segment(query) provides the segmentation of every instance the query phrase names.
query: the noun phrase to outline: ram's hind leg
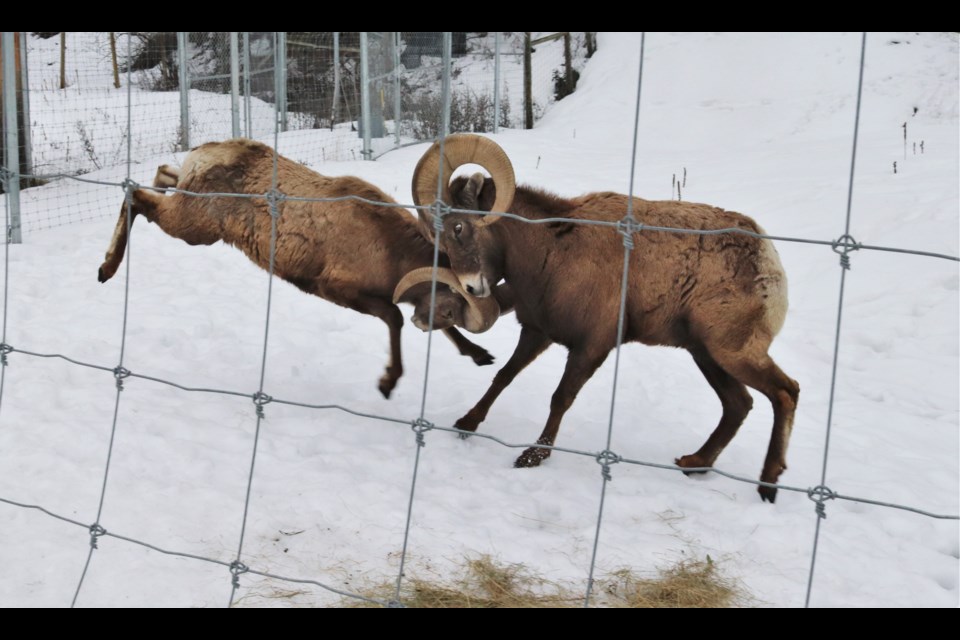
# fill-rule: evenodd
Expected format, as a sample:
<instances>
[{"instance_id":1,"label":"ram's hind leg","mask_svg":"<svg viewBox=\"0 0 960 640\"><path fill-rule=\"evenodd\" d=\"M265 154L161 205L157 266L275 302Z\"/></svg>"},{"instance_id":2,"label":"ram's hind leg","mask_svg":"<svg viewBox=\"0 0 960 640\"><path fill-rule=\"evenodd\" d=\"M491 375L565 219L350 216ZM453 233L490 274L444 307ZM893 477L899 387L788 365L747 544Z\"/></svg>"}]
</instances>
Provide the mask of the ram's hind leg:
<instances>
[{"instance_id":1,"label":"ram's hind leg","mask_svg":"<svg viewBox=\"0 0 960 640\"><path fill-rule=\"evenodd\" d=\"M141 214L152 216L158 207L162 204L161 195L142 189L138 189L132 192L128 212L128 205L125 199L121 208L112 238L103 262L98 271L98 279L102 284L114 276L124 257L130 229L137 215Z\"/></svg>"},{"instance_id":2,"label":"ram's hind leg","mask_svg":"<svg viewBox=\"0 0 960 640\"><path fill-rule=\"evenodd\" d=\"M674 461L678 466L688 468L702 468L711 467L719 455L736 434L752 407L752 399L745 385L725 371L702 346L690 349L695 362L712 388L720 399L723 412L719 423L708 439L696 453L683 456Z\"/></svg>"},{"instance_id":3,"label":"ram's hind leg","mask_svg":"<svg viewBox=\"0 0 960 640\"><path fill-rule=\"evenodd\" d=\"M787 467L786 456L799 394L799 384L783 372L769 356L766 351L771 340L757 336L749 340L741 349L709 348L711 355L724 370L739 381L763 393L770 401L773 407L774 419L770 442L760 480L774 485ZM776 488L759 485L758 490L763 500L774 502L777 494Z\"/></svg>"}]
</instances>

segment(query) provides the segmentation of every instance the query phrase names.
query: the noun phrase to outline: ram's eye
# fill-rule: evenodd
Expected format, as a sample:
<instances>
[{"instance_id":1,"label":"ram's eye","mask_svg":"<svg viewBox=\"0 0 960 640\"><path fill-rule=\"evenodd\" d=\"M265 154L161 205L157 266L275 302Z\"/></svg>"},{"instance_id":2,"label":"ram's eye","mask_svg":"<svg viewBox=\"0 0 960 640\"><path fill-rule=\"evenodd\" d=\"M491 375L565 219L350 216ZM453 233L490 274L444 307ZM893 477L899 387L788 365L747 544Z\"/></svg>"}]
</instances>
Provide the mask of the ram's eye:
<instances>
[{"instance_id":1,"label":"ram's eye","mask_svg":"<svg viewBox=\"0 0 960 640\"><path fill-rule=\"evenodd\" d=\"M454 226L454 231L455 235L459 236L461 234L463 227L462 223L457 222Z\"/></svg>"}]
</instances>

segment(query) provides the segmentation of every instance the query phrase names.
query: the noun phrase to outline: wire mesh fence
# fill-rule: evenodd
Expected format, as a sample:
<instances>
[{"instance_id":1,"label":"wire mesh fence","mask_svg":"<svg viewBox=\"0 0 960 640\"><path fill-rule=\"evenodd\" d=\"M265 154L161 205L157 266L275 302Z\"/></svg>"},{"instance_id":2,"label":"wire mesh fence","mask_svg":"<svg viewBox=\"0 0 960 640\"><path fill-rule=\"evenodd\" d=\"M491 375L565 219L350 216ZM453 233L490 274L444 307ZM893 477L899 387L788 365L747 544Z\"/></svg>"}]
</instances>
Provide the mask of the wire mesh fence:
<instances>
[{"instance_id":1,"label":"wire mesh fence","mask_svg":"<svg viewBox=\"0 0 960 640\"><path fill-rule=\"evenodd\" d=\"M285 153L300 161L319 147L323 160L371 160L392 149L438 137L445 107L443 95L444 39L441 32L289 32L275 39L272 32L130 32L130 53L116 43L127 34L109 32L17 33L20 174L36 176L22 204L22 228L28 232L83 221L70 202L102 203L103 216L112 215L113 204L103 188L62 184L58 177L95 174L104 181L115 180L128 152L123 125L127 106L123 82L132 83L130 102L137 118L151 122L131 134L130 151L133 163L174 162L177 154L202 143L241 136L269 141L277 118L281 132L303 131L301 136L285 139ZM449 132L494 132L498 126L517 128L533 125L554 101L571 91L588 50L588 33L458 33L450 35L451 75ZM365 117L369 119L369 136L364 129ZM530 57L523 55L530 42Z\"/></svg>"},{"instance_id":2,"label":"wire mesh fence","mask_svg":"<svg viewBox=\"0 0 960 640\"><path fill-rule=\"evenodd\" d=\"M181 123L181 148L237 136L248 130L253 134L256 126L271 126L272 122L263 123L262 105L258 103L256 112L260 119L252 121L253 110L245 107L254 100L253 86L259 87L274 78L269 72L263 73L264 58L271 58L272 50L261 47L257 49L259 55L247 55L251 48L250 38L240 38L239 34L228 32L186 32L181 41L187 48L185 59L187 72L184 78L188 91L187 99L188 125L185 140ZM238 80L251 76L251 87ZM234 94L234 62L236 62L236 98Z\"/></svg>"},{"instance_id":3,"label":"wire mesh fence","mask_svg":"<svg viewBox=\"0 0 960 640\"><path fill-rule=\"evenodd\" d=\"M270 394L264 377L269 349L270 323L277 236L277 221L282 217L284 202L289 201L330 202L347 200L364 201L360 197L316 198L283 192L275 161L270 190L264 193L217 194L218 196L256 201L264 205L270 220L269 264L263 329L262 350L259 356L259 384L256 391L193 387L177 381L129 370L125 366L125 351L129 334L127 312L130 296L129 287L124 294L122 313L121 346L117 364L76 360L65 353L34 351L7 342L7 308L18 301L9 299L10 245L12 241L11 200L19 195L10 186L32 176L23 174L19 167L4 165L2 176L4 185L7 238L5 250L3 339L0 343L0 409L2 404L8 365L20 358L61 360L79 368L112 376L114 388L111 427L96 516L92 523L51 510L42 505L26 503L1 495L0 502L21 509L41 512L64 523L85 529L89 535L87 559L73 598L74 605L81 594L87 569L95 556L94 552L106 537L151 549L164 554L218 566L227 574L224 579L230 583L230 604L234 603L245 575L255 575L292 583L312 584L344 597L360 599L391 607L402 606L401 589L413 514L417 507L416 490L422 449L432 431L459 433L455 428L436 424L427 419L426 404L430 383L429 365L433 332L429 333L420 413L416 416L388 416L337 404L308 404ZM415 445L415 456L394 598L381 601L319 581L259 570L244 555L244 534L247 524L262 422L270 406L288 405L315 411L336 411L410 428ZM245 475L245 493L237 553L231 560L175 550L156 540L144 540L109 530L101 521L110 478L115 435L123 424L119 421L122 393L126 386L140 380L169 387L180 392L226 396L249 402L255 423L249 467ZM688 229L644 225L642 215L635 215L631 204L624 219L614 222L595 220L574 220L573 223L601 227L620 237L623 243L623 262L611 260L610 269L622 267L619 321L616 358L618 364L624 324L624 312L630 274L627 265L639 234L675 233L700 235L741 234L784 242L795 242L829 247L840 256L841 282L850 266L850 253L861 250L902 253L959 262L956 256L897 247L865 245L851 237L850 204L854 187L852 160L845 231L839 238L830 239L772 236L741 229ZM602 449L588 450L533 443L515 443L482 433L473 436L511 448L539 448L596 460L601 478L600 509L597 517L589 573L586 582L584 606L590 605L597 551L601 543L604 501L603 497L616 465L638 466L686 473L699 470L629 458L612 451L612 435L617 386L616 377L617 365L615 369L606 442ZM950 513L935 513L915 506L847 495L828 487L826 463L829 451L829 421L828 417L828 438L823 451L824 464L821 485L809 487L765 483L715 468L701 469L747 484L806 494L814 504L814 515L818 523L815 536L819 536L819 520L826 517L828 503L833 500L848 501L906 511L933 518L957 520L960 516ZM119 165L117 177L99 177L95 179L65 175L64 185L87 186L106 189L111 195L109 200L114 203L119 189L126 194L125 214L129 228L132 217L131 205L133 194L139 187L130 177L135 145L130 124L138 105L131 80L134 69L129 63L126 68L126 90L125 123L121 139L126 151L126 161ZM369 65L377 71L369 76L373 94L381 96L383 134L386 139L392 121L395 146L398 134L402 140L405 123L415 122L419 115L404 117L401 66L390 67L390 55L380 51L381 62ZM441 55L441 74L447 80L441 101L450 105L449 109L441 108L438 135L442 150L444 132L456 130L453 123L455 85L450 81L457 73L453 55ZM484 211L451 208L439 200L441 190L438 184L438 202L429 207L435 217L435 224L442 225L443 216L451 214L486 215ZM838 352L841 344L841 314L843 307L843 288L841 284L833 358L830 404L832 410ZM633 157L636 161L636 134L639 121L643 80L643 44L641 39L640 72L637 85ZM271 118L274 154L277 149L284 120L274 99ZM319 114L334 109L335 101L326 101L326 90L317 88L312 104ZM571 221L566 218L545 218L533 220L507 212L505 217L527 224L547 224ZM431 301L436 296L439 234L434 235L434 277L432 282ZM214 64L202 75L197 71L198 82L217 82L219 78ZM400 35L382 34L381 42L395 54ZM816 560L817 548L814 544L808 581L807 604L814 584L813 564ZM11 90L3 94L7 115L16 111L10 107L17 99ZM9 60L14 40L4 33L3 48L5 59ZM212 195L167 188L158 190L202 198ZM277 33L271 33L266 38L275 50L281 39ZM5 143L15 137L16 127L7 126ZM374 202L380 206L401 208L407 205L390 202ZM371 132L376 131L372 112L365 119ZM128 51L132 50L133 33L125 36ZM132 260L127 256L126 263L128 288ZM447 36L445 45L452 51L455 39ZM307 104L310 98L298 96L293 99L300 104ZM866 36L864 35L860 64L862 73ZM66 191L64 198L83 197L78 193ZM857 145L855 123L853 142L854 159ZM390 88L391 83L394 91L401 87L400 101ZM460 74L469 73L468 67L463 67ZM435 324L432 312L429 326ZM859 98L856 118L859 123ZM22 203L26 194L27 190L20 197ZM417 112L409 108L406 113Z\"/></svg>"}]
</instances>

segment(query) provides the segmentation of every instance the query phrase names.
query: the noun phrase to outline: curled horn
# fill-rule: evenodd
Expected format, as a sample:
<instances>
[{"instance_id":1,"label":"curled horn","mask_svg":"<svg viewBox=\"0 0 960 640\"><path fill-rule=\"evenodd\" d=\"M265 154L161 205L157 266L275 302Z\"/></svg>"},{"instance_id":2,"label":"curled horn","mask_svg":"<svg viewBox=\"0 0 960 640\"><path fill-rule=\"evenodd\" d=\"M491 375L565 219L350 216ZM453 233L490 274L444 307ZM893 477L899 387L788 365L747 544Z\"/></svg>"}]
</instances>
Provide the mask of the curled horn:
<instances>
[{"instance_id":1,"label":"curled horn","mask_svg":"<svg viewBox=\"0 0 960 640\"><path fill-rule=\"evenodd\" d=\"M500 309L499 305L494 297L478 298L465 291L453 271L447 268L438 267L437 272L437 281L448 286L467 301L467 307L464 311L464 328L472 333L481 333L493 326L500 314ZM403 295L415 285L432 281L433 267L423 267L408 272L396 286L393 297L394 304L398 303Z\"/></svg>"},{"instance_id":2,"label":"curled horn","mask_svg":"<svg viewBox=\"0 0 960 640\"><path fill-rule=\"evenodd\" d=\"M516 190L515 176L511 162L501 147L490 139L474 134L454 134L445 138L442 159L440 155L440 145L437 141L428 149L418 163L413 175L412 188L414 203L418 206L430 205L436 200L438 177L442 165L443 173L441 200L451 205L449 186L450 177L457 168L465 164L479 164L490 174L496 187L496 199L491 211L501 213L509 211ZM418 213L428 235L432 234L433 217L428 209L419 209ZM485 216L480 224L489 224L499 219L499 216Z\"/></svg>"}]
</instances>

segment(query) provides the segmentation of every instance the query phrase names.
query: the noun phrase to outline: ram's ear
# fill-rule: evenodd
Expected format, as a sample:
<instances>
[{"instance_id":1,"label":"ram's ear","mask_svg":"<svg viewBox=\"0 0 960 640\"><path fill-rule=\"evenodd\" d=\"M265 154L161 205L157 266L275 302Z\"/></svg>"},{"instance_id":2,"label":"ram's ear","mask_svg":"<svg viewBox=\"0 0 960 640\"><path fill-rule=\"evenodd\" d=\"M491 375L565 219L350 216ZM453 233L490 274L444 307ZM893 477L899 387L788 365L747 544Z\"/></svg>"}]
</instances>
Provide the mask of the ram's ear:
<instances>
[{"instance_id":1,"label":"ram's ear","mask_svg":"<svg viewBox=\"0 0 960 640\"><path fill-rule=\"evenodd\" d=\"M496 203L497 193L496 185L493 178L488 177L483 180L483 185L479 192L478 205L479 203L479 210L486 211L492 211Z\"/></svg>"},{"instance_id":2,"label":"ram's ear","mask_svg":"<svg viewBox=\"0 0 960 640\"><path fill-rule=\"evenodd\" d=\"M450 187L451 198L455 207L460 209L475 210L482 210L481 203L481 195L485 186L485 178L484 174L478 172L469 176L463 175L455 177L451 182Z\"/></svg>"},{"instance_id":3,"label":"ram's ear","mask_svg":"<svg viewBox=\"0 0 960 640\"><path fill-rule=\"evenodd\" d=\"M417 227L420 232L431 244L435 242L433 222L434 217L430 214L428 209L420 209L417 211L418 219Z\"/></svg>"},{"instance_id":4,"label":"ram's ear","mask_svg":"<svg viewBox=\"0 0 960 640\"><path fill-rule=\"evenodd\" d=\"M465 187L465 192L472 200L479 201L480 194L484 186L485 178L484 173L476 172L469 178L466 186Z\"/></svg>"}]
</instances>

